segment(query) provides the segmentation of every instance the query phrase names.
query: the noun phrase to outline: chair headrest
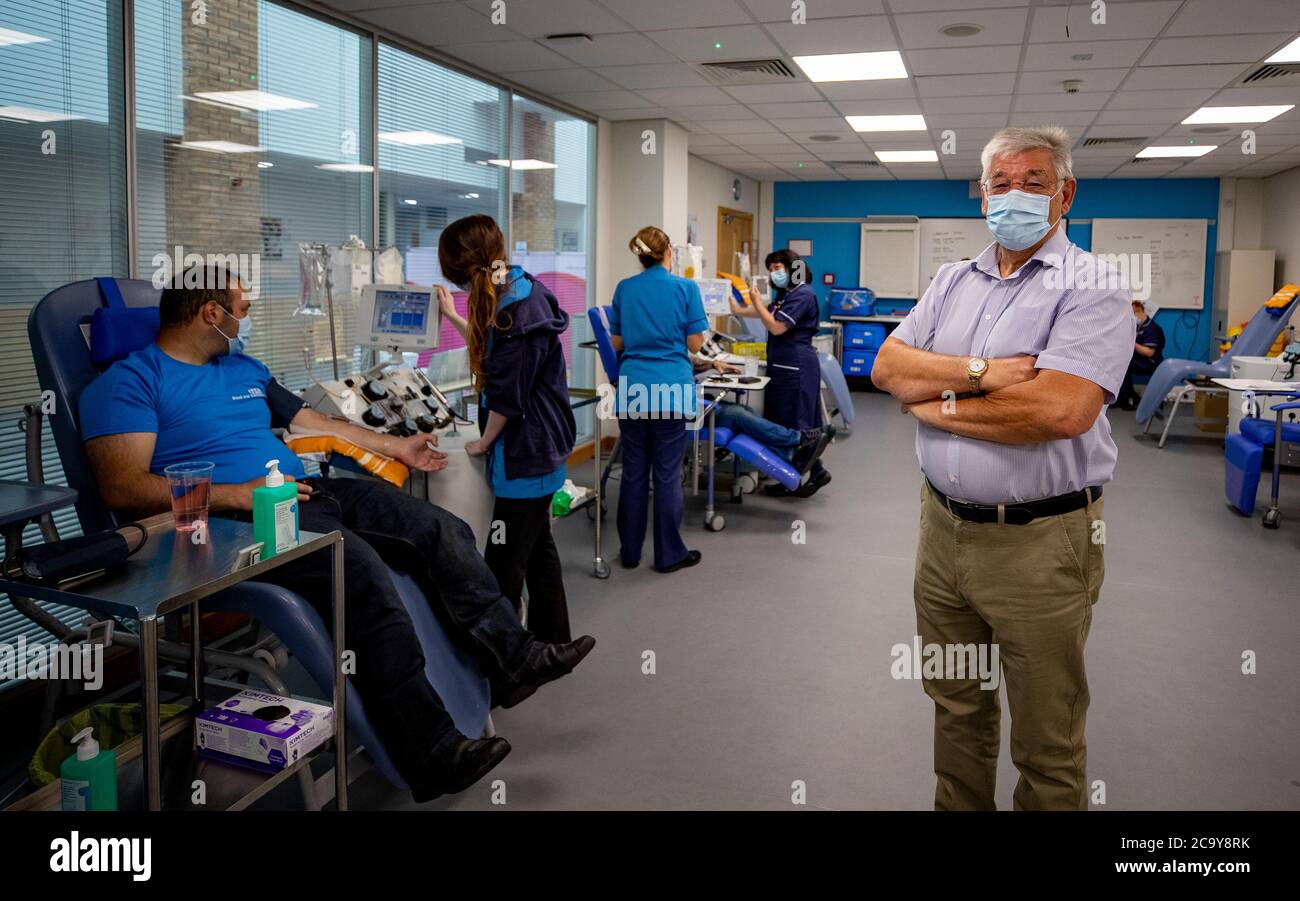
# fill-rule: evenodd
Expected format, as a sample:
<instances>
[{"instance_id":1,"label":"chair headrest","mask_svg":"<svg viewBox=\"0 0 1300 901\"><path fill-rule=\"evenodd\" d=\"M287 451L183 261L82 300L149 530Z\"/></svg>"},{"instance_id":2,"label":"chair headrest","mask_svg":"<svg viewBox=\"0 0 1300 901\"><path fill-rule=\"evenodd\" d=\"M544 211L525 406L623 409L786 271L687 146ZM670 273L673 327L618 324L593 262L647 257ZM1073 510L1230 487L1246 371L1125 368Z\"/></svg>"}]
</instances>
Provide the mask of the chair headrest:
<instances>
[{"instance_id":1,"label":"chair headrest","mask_svg":"<svg viewBox=\"0 0 1300 901\"><path fill-rule=\"evenodd\" d=\"M101 369L148 346L156 340L160 327L160 314L157 306L127 307L116 279L110 278L96 278L105 305L95 310L90 322L90 345L92 361Z\"/></svg>"}]
</instances>

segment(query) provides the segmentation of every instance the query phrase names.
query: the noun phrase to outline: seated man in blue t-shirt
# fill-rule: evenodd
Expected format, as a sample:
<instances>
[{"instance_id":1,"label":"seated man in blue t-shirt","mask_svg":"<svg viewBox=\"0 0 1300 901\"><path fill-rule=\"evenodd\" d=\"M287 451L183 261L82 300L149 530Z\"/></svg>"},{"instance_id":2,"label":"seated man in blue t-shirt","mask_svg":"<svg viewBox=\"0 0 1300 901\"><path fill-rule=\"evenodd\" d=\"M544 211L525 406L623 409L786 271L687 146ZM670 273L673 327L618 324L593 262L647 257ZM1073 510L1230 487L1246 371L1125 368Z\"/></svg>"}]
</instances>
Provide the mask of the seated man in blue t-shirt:
<instances>
[{"instance_id":1,"label":"seated man in blue t-shirt","mask_svg":"<svg viewBox=\"0 0 1300 901\"><path fill-rule=\"evenodd\" d=\"M300 527L314 532L343 534L347 646L357 654L354 682L388 753L419 802L469 787L502 760L511 747L503 738L472 740L458 732L426 676L422 648L388 571L389 560L412 574L432 603L439 601L492 680L494 703L513 707L545 683L569 673L595 644L588 635L566 644L543 644L526 631L478 552L469 526L446 511L377 480L306 477L301 462L271 430L295 425L304 430L327 432L426 472L445 468L446 456L428 444L432 436L393 437L337 421L306 407L300 398L276 382L264 364L240 351L251 327L250 304L237 280L220 269L187 271L178 284L206 286L165 288L160 300L160 331L155 343L114 364L85 389L79 402L83 440L103 498L109 507L137 517L170 510L169 486L162 469L179 461L212 461L215 467L209 510L214 514L249 519L253 488L263 484L268 460L280 459L283 474L298 483ZM322 555L307 555L268 572L264 579L293 589L324 613L328 612L330 572Z\"/></svg>"}]
</instances>

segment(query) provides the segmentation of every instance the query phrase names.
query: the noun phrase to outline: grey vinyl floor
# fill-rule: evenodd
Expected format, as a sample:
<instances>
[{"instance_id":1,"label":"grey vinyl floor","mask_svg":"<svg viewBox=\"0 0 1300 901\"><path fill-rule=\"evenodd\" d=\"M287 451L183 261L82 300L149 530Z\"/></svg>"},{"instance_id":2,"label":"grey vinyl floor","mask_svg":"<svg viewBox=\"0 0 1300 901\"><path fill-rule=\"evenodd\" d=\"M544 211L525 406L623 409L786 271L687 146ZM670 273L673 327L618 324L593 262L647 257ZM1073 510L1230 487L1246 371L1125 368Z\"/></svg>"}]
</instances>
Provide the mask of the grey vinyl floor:
<instances>
[{"instance_id":1,"label":"grey vinyl floor","mask_svg":"<svg viewBox=\"0 0 1300 901\"><path fill-rule=\"evenodd\" d=\"M578 670L493 720L513 752L488 778L458 796L435 800L420 809L492 809L493 781L503 781L506 809L792 809L792 785L806 785L806 809L926 809L932 805L931 705L918 682L892 679L890 647L915 635L911 590L920 482L912 446L913 423L884 395L857 392L854 432L826 452L833 483L805 501L746 496L743 506L721 505L729 524L720 534L702 528L703 497L687 499L686 542L704 553L699 567L670 575L616 567L607 582L590 578L591 524L581 515L557 524L575 633L591 633L599 645ZM1107 575L1086 652L1092 698L1087 724L1089 779L1105 782L1105 809L1300 809L1300 474L1283 472L1283 529L1274 533L1224 504L1221 440L1182 422L1163 451L1140 434L1132 413L1110 412L1120 460L1114 482L1106 487ZM371 771L359 779L351 794L354 809L416 807ZM1008 717L1004 714L998 807L1009 808L1016 775L1007 750ZM1242 653L1256 653L1257 674L1242 674ZM611 497L607 557L617 553ZM792 542L795 519L806 525L806 544ZM655 674L642 674L646 651L654 652Z\"/></svg>"}]
</instances>

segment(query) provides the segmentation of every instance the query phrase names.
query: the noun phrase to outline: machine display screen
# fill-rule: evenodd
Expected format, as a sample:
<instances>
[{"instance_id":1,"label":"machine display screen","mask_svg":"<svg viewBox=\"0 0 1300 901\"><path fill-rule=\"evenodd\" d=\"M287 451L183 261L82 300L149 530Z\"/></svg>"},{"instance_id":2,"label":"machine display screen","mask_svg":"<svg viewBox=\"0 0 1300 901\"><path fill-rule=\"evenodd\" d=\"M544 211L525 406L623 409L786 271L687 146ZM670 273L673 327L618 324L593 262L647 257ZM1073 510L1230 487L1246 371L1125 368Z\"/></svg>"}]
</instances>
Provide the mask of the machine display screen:
<instances>
[{"instance_id":1,"label":"machine display screen","mask_svg":"<svg viewBox=\"0 0 1300 901\"><path fill-rule=\"evenodd\" d=\"M372 333L376 335L398 335L421 336L425 334L430 313L431 293L427 290L420 291L380 290L375 293Z\"/></svg>"}]
</instances>

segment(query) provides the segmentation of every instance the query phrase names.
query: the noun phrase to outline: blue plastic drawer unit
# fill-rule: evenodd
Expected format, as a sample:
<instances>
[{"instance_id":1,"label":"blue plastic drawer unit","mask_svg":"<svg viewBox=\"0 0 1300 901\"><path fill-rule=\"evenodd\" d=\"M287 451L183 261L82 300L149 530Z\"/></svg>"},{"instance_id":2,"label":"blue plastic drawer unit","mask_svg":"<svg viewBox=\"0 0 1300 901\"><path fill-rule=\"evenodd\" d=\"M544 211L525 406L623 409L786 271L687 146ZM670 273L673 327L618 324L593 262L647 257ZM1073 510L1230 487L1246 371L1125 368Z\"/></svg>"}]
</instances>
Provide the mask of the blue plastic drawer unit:
<instances>
[{"instance_id":1,"label":"blue plastic drawer unit","mask_svg":"<svg viewBox=\"0 0 1300 901\"><path fill-rule=\"evenodd\" d=\"M887 335L886 325L875 323L845 322L843 326L843 344L846 355L850 350L873 351L877 350L884 341Z\"/></svg>"},{"instance_id":2,"label":"blue plastic drawer unit","mask_svg":"<svg viewBox=\"0 0 1300 901\"><path fill-rule=\"evenodd\" d=\"M869 378L876 358L876 353L874 349L867 351L851 350L846 345L842 363L843 374L847 377Z\"/></svg>"}]
</instances>

